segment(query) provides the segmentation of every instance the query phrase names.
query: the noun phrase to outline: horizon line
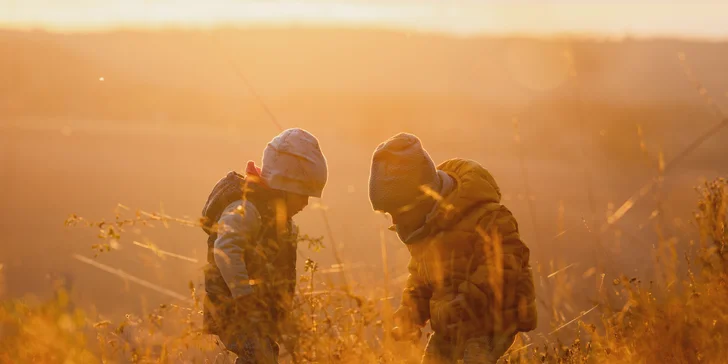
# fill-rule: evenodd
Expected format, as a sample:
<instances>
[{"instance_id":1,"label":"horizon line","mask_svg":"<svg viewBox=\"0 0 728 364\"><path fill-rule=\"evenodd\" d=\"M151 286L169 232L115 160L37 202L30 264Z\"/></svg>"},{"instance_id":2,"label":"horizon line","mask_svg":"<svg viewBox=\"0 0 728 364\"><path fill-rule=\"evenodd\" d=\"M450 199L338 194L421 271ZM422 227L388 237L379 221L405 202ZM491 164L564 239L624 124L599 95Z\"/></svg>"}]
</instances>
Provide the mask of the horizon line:
<instances>
[{"instance_id":1,"label":"horizon line","mask_svg":"<svg viewBox=\"0 0 728 364\"><path fill-rule=\"evenodd\" d=\"M315 23L303 21L279 22L219 23L207 25L176 24L170 23L162 25L136 24L132 23L124 24L116 24L102 27L94 26L59 27L36 24L14 25L9 26L0 22L0 32L43 33L65 35L83 35L125 33L203 32L238 31L271 30L322 30L363 31L413 34L449 38L462 38L466 39L487 38L521 38L543 40L555 40L564 39L577 40L622 41L628 40L649 41L670 40L679 41L721 43L728 42L728 35L703 35L668 32L635 33L627 32L573 31L500 31L486 30L463 32L450 31L431 27L422 27L414 28L402 25L386 24L353 24L329 22L323 23Z\"/></svg>"},{"instance_id":2,"label":"horizon line","mask_svg":"<svg viewBox=\"0 0 728 364\"><path fill-rule=\"evenodd\" d=\"M338 2L319 0L281 0L277 2L242 2L235 0L211 0L202 4L189 0L160 0L153 2L142 0L113 0L99 1L95 6L62 6L52 0L24 0L20 3L13 0L12 5L0 14L0 28L17 29L42 29L49 32L68 33L95 33L128 29L151 30L180 29L203 30L226 28L338 28L384 30L448 35L452 37L503 36L518 34L544 38L562 37L613 38L646 38L663 37L685 39L728 40L728 26L722 14L728 13L728 4L702 0L702 6L691 2L666 5L622 2L606 3L559 1L544 3L537 1L486 1L464 0L455 4L431 0L406 1L402 0L371 1L347 0ZM45 7L37 6L48 1Z\"/></svg>"}]
</instances>

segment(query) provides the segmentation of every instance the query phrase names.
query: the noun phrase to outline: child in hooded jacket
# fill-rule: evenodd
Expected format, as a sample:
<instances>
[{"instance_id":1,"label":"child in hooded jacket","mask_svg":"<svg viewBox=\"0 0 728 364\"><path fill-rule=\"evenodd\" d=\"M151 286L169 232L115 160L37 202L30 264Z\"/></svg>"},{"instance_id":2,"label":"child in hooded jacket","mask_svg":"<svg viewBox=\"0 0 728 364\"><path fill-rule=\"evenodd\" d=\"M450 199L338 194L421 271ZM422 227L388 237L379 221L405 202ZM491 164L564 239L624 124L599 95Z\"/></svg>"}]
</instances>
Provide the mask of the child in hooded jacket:
<instances>
[{"instance_id":1,"label":"child in hooded jacket","mask_svg":"<svg viewBox=\"0 0 728 364\"><path fill-rule=\"evenodd\" d=\"M533 278L529 262L530 251L520 238L517 221L509 210L501 204L501 192L492 175L477 162L464 159L448 160L436 167L416 136L401 132L380 145L373 154L369 185L370 202L375 210L387 213L392 217L392 227L412 255L408 267L409 275L403 294L401 306L394 313L395 327L392 333L397 339L419 338L421 328L429 321L433 331L421 363L453 363L460 359L465 363L495 363L511 346L518 332L526 332L536 328L537 316Z\"/></svg>"}]
</instances>

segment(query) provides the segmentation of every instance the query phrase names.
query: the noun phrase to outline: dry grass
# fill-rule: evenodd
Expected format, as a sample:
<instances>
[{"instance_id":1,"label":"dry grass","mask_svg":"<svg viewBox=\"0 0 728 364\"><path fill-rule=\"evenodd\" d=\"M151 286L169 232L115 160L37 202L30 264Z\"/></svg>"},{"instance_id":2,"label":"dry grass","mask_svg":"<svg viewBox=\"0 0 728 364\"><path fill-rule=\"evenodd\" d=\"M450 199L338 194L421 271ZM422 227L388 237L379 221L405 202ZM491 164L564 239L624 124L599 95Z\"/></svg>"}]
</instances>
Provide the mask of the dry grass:
<instances>
[{"instance_id":1,"label":"dry grass","mask_svg":"<svg viewBox=\"0 0 728 364\"><path fill-rule=\"evenodd\" d=\"M661 234L654 247L654 279L648 282L624 275L607 281L592 268L584 276L594 276L599 285L592 307L572 317L564 317L562 308L577 304L572 301L580 293L571 291L575 270L567 268L554 272L548 279L554 279L547 301L554 312L561 312L552 324L553 329L541 335L522 335L504 360L511 362L606 363L691 362L718 363L728 356L728 294L726 283L728 264L726 251L727 231L728 184L721 178L698 188L700 195L690 240L682 241ZM173 362L232 362L232 357L221 349L215 339L200 332L200 296L190 284L190 299L175 304L163 305L143 317L128 315L122 322L94 321L71 302L67 286L60 281L55 298L43 302L15 299L4 300L0 309L0 363ZM371 287L337 284L319 274L317 264L309 259L301 276L283 347L282 362L313 363L416 363L422 351L422 343L396 343L384 334L389 327L391 309L388 297L371 297ZM102 229L100 246L111 246L128 225L146 225L155 222L197 225L193 222L140 211L132 218L123 218L121 211L112 223L92 223L73 215L67 222ZM321 240L304 237L314 247L321 247ZM682 257L677 253L680 246L690 247Z\"/></svg>"}]
</instances>

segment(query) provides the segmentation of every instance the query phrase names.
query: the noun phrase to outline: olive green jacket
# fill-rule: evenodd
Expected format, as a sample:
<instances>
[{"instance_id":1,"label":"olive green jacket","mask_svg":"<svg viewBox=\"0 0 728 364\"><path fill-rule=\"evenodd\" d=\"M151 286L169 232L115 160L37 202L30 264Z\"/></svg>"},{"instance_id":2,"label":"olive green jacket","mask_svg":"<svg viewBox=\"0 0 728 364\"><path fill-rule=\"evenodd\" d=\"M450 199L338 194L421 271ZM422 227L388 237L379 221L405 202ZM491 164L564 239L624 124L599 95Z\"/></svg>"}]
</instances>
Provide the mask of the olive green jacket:
<instances>
[{"instance_id":1,"label":"olive green jacket","mask_svg":"<svg viewBox=\"0 0 728 364\"><path fill-rule=\"evenodd\" d=\"M530 251L520 238L517 221L508 209L500 204L501 193L491 174L476 162L462 159L455 159L444 162L437 169L448 174L455 182L452 191L445 196L435 196L439 200L435 210L427 218L422 232L414 242L408 241L411 258L408 267L410 273L403 296L402 306L412 313L412 320L419 325L424 325L430 319L433 331L448 335L489 335L533 330L536 326L537 317L532 270L529 264Z\"/></svg>"}]
</instances>

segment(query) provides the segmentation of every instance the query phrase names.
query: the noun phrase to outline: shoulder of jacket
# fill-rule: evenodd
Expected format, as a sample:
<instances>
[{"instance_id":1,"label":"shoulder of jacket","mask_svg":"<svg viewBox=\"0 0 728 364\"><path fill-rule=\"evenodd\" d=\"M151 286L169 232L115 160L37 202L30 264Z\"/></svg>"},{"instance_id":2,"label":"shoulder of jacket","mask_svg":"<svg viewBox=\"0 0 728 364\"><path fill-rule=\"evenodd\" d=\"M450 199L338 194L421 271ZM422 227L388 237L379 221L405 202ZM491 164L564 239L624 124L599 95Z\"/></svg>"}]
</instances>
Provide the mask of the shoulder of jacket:
<instances>
[{"instance_id":1,"label":"shoulder of jacket","mask_svg":"<svg viewBox=\"0 0 728 364\"><path fill-rule=\"evenodd\" d=\"M455 159L450 159L442 162L436 166L437 171L442 171L450 175L457 175L462 172L461 168L466 167L467 161L463 159L457 158L453 158Z\"/></svg>"},{"instance_id":2,"label":"shoulder of jacket","mask_svg":"<svg viewBox=\"0 0 728 364\"><path fill-rule=\"evenodd\" d=\"M261 215L253 203L249 201L240 199L233 202L226 206L220 218L221 221L232 214L240 215L243 221L261 221Z\"/></svg>"}]
</instances>

